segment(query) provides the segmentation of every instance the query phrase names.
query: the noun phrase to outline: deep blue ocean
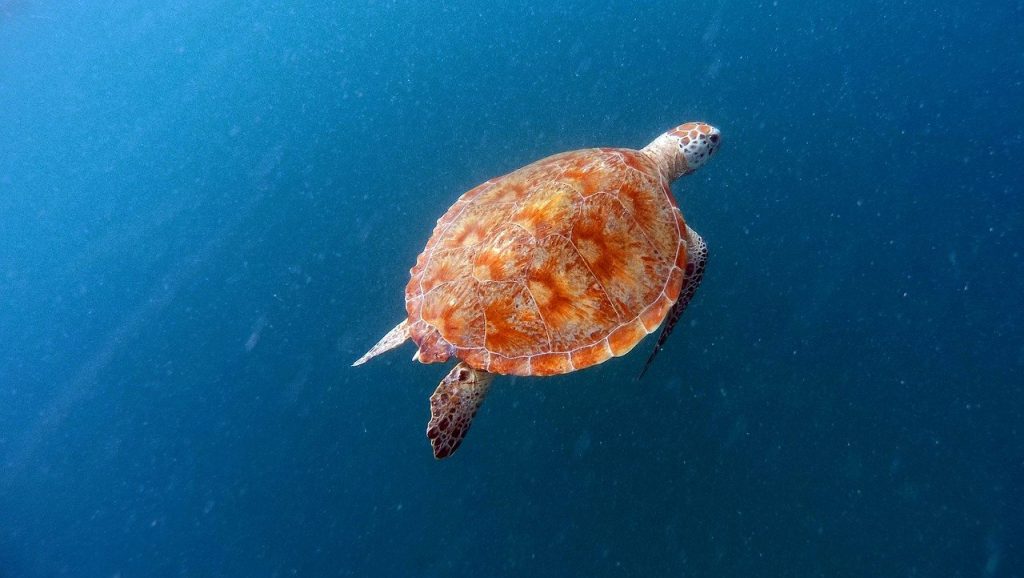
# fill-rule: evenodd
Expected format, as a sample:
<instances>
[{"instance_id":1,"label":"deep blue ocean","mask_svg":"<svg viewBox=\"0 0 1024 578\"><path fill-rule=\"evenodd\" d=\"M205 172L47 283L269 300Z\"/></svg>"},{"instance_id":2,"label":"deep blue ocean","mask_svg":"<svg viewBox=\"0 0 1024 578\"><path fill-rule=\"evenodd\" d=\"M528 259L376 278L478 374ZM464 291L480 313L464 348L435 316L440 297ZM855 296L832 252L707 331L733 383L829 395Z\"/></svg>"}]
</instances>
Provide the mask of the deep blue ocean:
<instances>
[{"instance_id":1,"label":"deep blue ocean","mask_svg":"<svg viewBox=\"0 0 1024 578\"><path fill-rule=\"evenodd\" d=\"M0 0L0 577L264 576L570 576L1021 577L1024 570L1024 3L933 1L448 2L112 1L75 2ZM663 131L692 119L719 126L724 145L708 165L673 187L686 219L710 244L710 267L682 322L644 380L634 380L656 338L648 337L632 354L565 377L497 379L461 450L437 462L424 435L431 393L449 367L411 363L412 345L356 369L349 365L404 316L403 285L436 220L468 188L544 156L591 146L642 147Z\"/></svg>"}]
</instances>

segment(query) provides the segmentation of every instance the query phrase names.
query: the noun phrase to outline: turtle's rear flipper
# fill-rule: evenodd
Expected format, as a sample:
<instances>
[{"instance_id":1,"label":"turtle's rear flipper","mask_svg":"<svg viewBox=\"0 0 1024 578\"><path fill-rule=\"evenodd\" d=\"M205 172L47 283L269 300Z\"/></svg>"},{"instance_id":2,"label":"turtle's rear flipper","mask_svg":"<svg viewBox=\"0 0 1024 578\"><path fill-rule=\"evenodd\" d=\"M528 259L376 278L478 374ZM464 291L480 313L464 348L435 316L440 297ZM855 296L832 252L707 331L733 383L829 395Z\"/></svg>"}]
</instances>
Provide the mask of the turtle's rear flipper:
<instances>
[{"instance_id":1,"label":"turtle's rear flipper","mask_svg":"<svg viewBox=\"0 0 1024 578\"><path fill-rule=\"evenodd\" d=\"M638 378L642 378L667 340L701 282L706 266L708 255L707 245L701 236L687 226L687 264L682 286L676 302L668 314L665 324L654 349L647 360Z\"/></svg>"},{"instance_id":2,"label":"turtle's rear flipper","mask_svg":"<svg viewBox=\"0 0 1024 578\"><path fill-rule=\"evenodd\" d=\"M409 338L409 326L407 318L400 323L390 331L374 346L365 354L351 365L357 366L362 364L374 357L401 345Z\"/></svg>"},{"instance_id":3,"label":"turtle's rear flipper","mask_svg":"<svg viewBox=\"0 0 1024 578\"><path fill-rule=\"evenodd\" d=\"M440 383L430 399L431 417L427 426L426 435L430 440L435 458L440 459L448 457L458 449L470 426L472 420L484 399L494 375L471 367L460 361Z\"/></svg>"}]
</instances>

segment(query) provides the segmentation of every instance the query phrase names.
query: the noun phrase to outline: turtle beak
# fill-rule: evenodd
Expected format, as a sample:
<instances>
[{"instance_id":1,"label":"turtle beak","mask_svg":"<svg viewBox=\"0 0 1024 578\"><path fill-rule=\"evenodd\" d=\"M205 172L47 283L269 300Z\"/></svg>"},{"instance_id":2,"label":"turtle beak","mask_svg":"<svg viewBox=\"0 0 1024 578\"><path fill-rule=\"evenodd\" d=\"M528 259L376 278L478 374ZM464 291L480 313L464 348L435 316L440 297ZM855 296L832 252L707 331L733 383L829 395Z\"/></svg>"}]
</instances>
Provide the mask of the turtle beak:
<instances>
[{"instance_id":1,"label":"turtle beak","mask_svg":"<svg viewBox=\"0 0 1024 578\"><path fill-rule=\"evenodd\" d=\"M713 155L718 149L721 143L721 136L720 131L716 128L712 127L709 136L708 134L709 146L709 156Z\"/></svg>"}]
</instances>

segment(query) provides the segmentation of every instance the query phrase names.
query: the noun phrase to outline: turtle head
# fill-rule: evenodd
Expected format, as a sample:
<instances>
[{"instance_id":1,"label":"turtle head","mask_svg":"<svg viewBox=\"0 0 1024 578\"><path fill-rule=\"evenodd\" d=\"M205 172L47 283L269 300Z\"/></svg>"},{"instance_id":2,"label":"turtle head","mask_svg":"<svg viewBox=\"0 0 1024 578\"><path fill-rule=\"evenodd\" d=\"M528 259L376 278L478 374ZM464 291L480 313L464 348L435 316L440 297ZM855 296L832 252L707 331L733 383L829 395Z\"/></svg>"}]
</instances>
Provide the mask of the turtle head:
<instances>
[{"instance_id":1,"label":"turtle head","mask_svg":"<svg viewBox=\"0 0 1024 578\"><path fill-rule=\"evenodd\" d=\"M718 149L721 143L720 131L711 125L700 122L691 122L676 127L662 134L643 149L656 163L664 176L671 182L680 176L690 174L705 164Z\"/></svg>"}]
</instances>

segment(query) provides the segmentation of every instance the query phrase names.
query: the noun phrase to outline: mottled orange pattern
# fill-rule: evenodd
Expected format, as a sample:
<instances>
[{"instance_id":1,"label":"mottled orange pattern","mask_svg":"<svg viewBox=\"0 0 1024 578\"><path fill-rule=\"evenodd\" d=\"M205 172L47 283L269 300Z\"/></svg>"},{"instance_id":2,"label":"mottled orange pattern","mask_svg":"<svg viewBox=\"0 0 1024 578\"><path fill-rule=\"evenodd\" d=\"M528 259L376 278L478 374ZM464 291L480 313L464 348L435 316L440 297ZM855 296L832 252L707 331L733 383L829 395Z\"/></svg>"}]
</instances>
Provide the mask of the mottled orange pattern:
<instances>
[{"instance_id":1,"label":"mottled orange pattern","mask_svg":"<svg viewBox=\"0 0 1024 578\"><path fill-rule=\"evenodd\" d=\"M537 309L526 287L518 282L502 282L498 283L479 283L478 288L485 311L486 327L485 346L489 351L496 352L509 357L521 357L544 351L550 351L547 328Z\"/></svg>"},{"instance_id":2,"label":"mottled orange pattern","mask_svg":"<svg viewBox=\"0 0 1024 578\"><path fill-rule=\"evenodd\" d=\"M665 279L674 259L670 260L658 254L652 243L647 239L646 232L626 210L614 194L596 194L581 202L581 218L573 225L572 240L602 286L622 320L633 319L662 292L663 283L651 283L652 279Z\"/></svg>"},{"instance_id":3,"label":"mottled orange pattern","mask_svg":"<svg viewBox=\"0 0 1024 578\"><path fill-rule=\"evenodd\" d=\"M606 292L586 261L574 247L569 239L559 236L550 236L541 241L534 253L534 263L526 277L526 284L540 314L550 332L551 350L566 352L603 338L609 329L622 322Z\"/></svg>"},{"instance_id":4,"label":"mottled orange pattern","mask_svg":"<svg viewBox=\"0 0 1024 578\"><path fill-rule=\"evenodd\" d=\"M518 281L522 279L534 258L533 254L536 241L535 237L520 227L509 224L501 227L482 243L474 254L470 251L466 251L466 264L472 266L472 277L480 282L493 281Z\"/></svg>"},{"instance_id":5,"label":"mottled orange pattern","mask_svg":"<svg viewBox=\"0 0 1024 578\"><path fill-rule=\"evenodd\" d=\"M420 314L423 321L432 326L451 344L460 347L479 347L485 345L484 334L486 320L485 316L487 305L479 291L478 283L468 276L464 276L442 285L436 290L424 293Z\"/></svg>"},{"instance_id":6,"label":"mottled orange pattern","mask_svg":"<svg viewBox=\"0 0 1024 578\"><path fill-rule=\"evenodd\" d=\"M421 362L443 361L455 355L471 366L488 372L523 375L551 375L584 368L623 354L660 324L679 294L687 259L682 233L686 226L666 183L649 157L637 150L605 148L575 151L550 157L483 184L464 194L441 218L412 271L406 294L411 336L420 348Z\"/></svg>"}]
</instances>

